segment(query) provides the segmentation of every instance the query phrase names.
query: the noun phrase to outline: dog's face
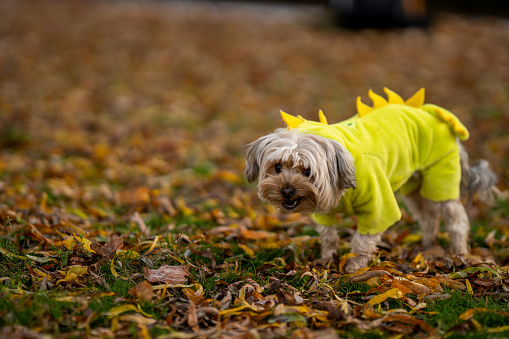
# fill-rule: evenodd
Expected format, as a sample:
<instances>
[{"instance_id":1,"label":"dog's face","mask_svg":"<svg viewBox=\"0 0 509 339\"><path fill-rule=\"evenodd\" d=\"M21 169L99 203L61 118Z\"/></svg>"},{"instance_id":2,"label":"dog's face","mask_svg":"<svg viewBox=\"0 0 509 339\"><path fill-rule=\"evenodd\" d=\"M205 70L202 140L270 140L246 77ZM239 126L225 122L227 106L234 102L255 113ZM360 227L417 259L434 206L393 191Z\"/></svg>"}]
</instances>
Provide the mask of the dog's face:
<instances>
[{"instance_id":1,"label":"dog's face","mask_svg":"<svg viewBox=\"0 0 509 339\"><path fill-rule=\"evenodd\" d=\"M306 212L319 212L324 213L337 206L342 195L348 188L355 187L355 169L352 156L341 144L333 140L310 134L305 134L292 130L280 129L271 134L260 138L248 146L245 175L250 183L258 179L258 195L260 199L275 206L283 212L291 213Z\"/></svg>"}]
</instances>

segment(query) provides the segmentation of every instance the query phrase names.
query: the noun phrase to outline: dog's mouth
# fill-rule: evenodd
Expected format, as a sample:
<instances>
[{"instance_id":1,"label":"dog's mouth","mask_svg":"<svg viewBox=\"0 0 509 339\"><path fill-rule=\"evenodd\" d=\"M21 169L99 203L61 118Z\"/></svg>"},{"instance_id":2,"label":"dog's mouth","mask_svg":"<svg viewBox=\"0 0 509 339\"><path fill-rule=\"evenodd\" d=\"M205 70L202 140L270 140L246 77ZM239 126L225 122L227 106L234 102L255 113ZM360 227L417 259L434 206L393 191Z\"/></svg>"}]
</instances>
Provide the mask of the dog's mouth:
<instances>
[{"instance_id":1,"label":"dog's mouth","mask_svg":"<svg viewBox=\"0 0 509 339\"><path fill-rule=\"evenodd\" d=\"M283 200L282 202L282 206L287 210L291 210L295 208L300 204L301 198L296 198L298 199L290 200Z\"/></svg>"}]
</instances>

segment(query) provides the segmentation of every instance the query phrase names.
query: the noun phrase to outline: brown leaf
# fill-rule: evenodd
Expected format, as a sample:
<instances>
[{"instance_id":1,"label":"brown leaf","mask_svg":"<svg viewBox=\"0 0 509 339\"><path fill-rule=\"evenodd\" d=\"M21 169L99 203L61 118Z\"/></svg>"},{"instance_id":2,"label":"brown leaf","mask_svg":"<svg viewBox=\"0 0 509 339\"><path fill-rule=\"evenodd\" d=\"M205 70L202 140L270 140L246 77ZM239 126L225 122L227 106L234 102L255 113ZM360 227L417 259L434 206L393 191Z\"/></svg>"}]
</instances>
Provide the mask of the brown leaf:
<instances>
[{"instance_id":1,"label":"brown leaf","mask_svg":"<svg viewBox=\"0 0 509 339\"><path fill-rule=\"evenodd\" d=\"M428 324L421 320L416 319L406 315L402 315L400 314L398 315L389 315L384 317L384 322L396 322L418 326L425 331L430 335L433 335L435 332L433 328L428 325Z\"/></svg>"},{"instance_id":2,"label":"brown leaf","mask_svg":"<svg viewBox=\"0 0 509 339\"><path fill-rule=\"evenodd\" d=\"M488 279L476 278L471 279L471 280L474 284L486 287L493 287L495 284L496 283L492 280Z\"/></svg>"},{"instance_id":3,"label":"brown leaf","mask_svg":"<svg viewBox=\"0 0 509 339\"><path fill-rule=\"evenodd\" d=\"M131 219L131 220L137 224L139 228L141 233L143 234L145 238L148 238L150 236L150 232L144 221L138 212L135 212Z\"/></svg>"},{"instance_id":4,"label":"brown leaf","mask_svg":"<svg viewBox=\"0 0 509 339\"><path fill-rule=\"evenodd\" d=\"M150 282L162 282L170 284L185 284L187 280L186 276L190 276L189 269L188 267L183 265L175 266L164 265L159 268L160 269L152 270L145 267L144 269L144 277Z\"/></svg>"},{"instance_id":5,"label":"brown leaf","mask_svg":"<svg viewBox=\"0 0 509 339\"><path fill-rule=\"evenodd\" d=\"M364 306L364 310L362 314L362 317L368 320L370 320L377 319L382 317L381 315L375 312L374 308L371 304L367 303Z\"/></svg>"},{"instance_id":6,"label":"brown leaf","mask_svg":"<svg viewBox=\"0 0 509 339\"><path fill-rule=\"evenodd\" d=\"M397 288L402 292L406 294L408 293L412 293L413 291L413 290L407 287L398 280L397 279L393 279L391 282L391 288Z\"/></svg>"},{"instance_id":7,"label":"brown leaf","mask_svg":"<svg viewBox=\"0 0 509 339\"><path fill-rule=\"evenodd\" d=\"M433 293L432 290L425 286L421 284L414 282L406 280L399 280L399 283L403 285L409 289L413 292L419 294L429 295L429 294Z\"/></svg>"},{"instance_id":8,"label":"brown leaf","mask_svg":"<svg viewBox=\"0 0 509 339\"><path fill-rule=\"evenodd\" d=\"M102 248L102 252L103 257L107 257L110 258L115 254L116 250L121 248L124 246L122 237L120 237L116 235L112 235L109 242L105 245Z\"/></svg>"},{"instance_id":9,"label":"brown leaf","mask_svg":"<svg viewBox=\"0 0 509 339\"><path fill-rule=\"evenodd\" d=\"M124 246L122 237L116 236L117 235L112 235L109 242L103 246L99 249L100 244L92 243L91 248L93 246L100 251L103 257L99 261L89 267L92 270L96 270L103 265L109 260L115 256L116 250L121 248Z\"/></svg>"},{"instance_id":10,"label":"brown leaf","mask_svg":"<svg viewBox=\"0 0 509 339\"><path fill-rule=\"evenodd\" d=\"M141 283L131 288L128 292L128 294L134 297L142 300L146 302L150 302L154 296L154 291L153 293L152 285L146 280Z\"/></svg>"},{"instance_id":11,"label":"brown leaf","mask_svg":"<svg viewBox=\"0 0 509 339\"><path fill-rule=\"evenodd\" d=\"M466 289L466 286L462 283L458 281L446 277L441 276L437 276L432 278L432 279L437 280L442 284L448 287L457 289L464 290Z\"/></svg>"},{"instance_id":12,"label":"brown leaf","mask_svg":"<svg viewBox=\"0 0 509 339\"><path fill-rule=\"evenodd\" d=\"M96 242L92 242L92 245L91 243L90 248L97 254L102 255L102 251L103 245L100 244Z\"/></svg>"},{"instance_id":13,"label":"brown leaf","mask_svg":"<svg viewBox=\"0 0 509 339\"><path fill-rule=\"evenodd\" d=\"M202 256L211 260L211 269L215 269L216 267L216 262L213 253L209 250L199 251L195 250L192 246L189 246L189 249L195 254Z\"/></svg>"},{"instance_id":14,"label":"brown leaf","mask_svg":"<svg viewBox=\"0 0 509 339\"><path fill-rule=\"evenodd\" d=\"M195 305L191 300L189 303L187 315L187 323L190 328L196 333L199 329L198 322L198 318Z\"/></svg>"},{"instance_id":15,"label":"brown leaf","mask_svg":"<svg viewBox=\"0 0 509 339\"><path fill-rule=\"evenodd\" d=\"M351 283L356 283L366 281L372 278L377 277L384 275L385 275L392 278L392 275L386 271L382 270L371 270L373 271L368 271L360 275L351 277L349 281Z\"/></svg>"}]
</instances>

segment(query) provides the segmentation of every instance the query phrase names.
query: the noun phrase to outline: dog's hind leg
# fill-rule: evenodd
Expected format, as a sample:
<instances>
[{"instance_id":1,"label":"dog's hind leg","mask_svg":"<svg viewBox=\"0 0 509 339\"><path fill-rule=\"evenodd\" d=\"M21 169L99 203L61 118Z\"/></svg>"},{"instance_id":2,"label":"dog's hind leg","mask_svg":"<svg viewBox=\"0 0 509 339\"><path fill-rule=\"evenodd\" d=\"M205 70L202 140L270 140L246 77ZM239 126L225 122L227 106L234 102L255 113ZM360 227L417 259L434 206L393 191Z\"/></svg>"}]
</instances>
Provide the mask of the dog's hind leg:
<instances>
[{"instance_id":1,"label":"dog's hind leg","mask_svg":"<svg viewBox=\"0 0 509 339\"><path fill-rule=\"evenodd\" d=\"M457 200L450 200L440 203L441 210L448 233L450 238L453 254L458 255L469 253L467 242L468 240L468 235L470 228L468 217L465 209L458 198Z\"/></svg>"},{"instance_id":2,"label":"dog's hind leg","mask_svg":"<svg viewBox=\"0 0 509 339\"><path fill-rule=\"evenodd\" d=\"M423 246L427 249L431 248L434 245L439 233L440 218L441 210L441 203L434 202L421 196L418 189L413 192L404 196L405 203L415 220L417 220L422 232L423 241Z\"/></svg>"}]
</instances>

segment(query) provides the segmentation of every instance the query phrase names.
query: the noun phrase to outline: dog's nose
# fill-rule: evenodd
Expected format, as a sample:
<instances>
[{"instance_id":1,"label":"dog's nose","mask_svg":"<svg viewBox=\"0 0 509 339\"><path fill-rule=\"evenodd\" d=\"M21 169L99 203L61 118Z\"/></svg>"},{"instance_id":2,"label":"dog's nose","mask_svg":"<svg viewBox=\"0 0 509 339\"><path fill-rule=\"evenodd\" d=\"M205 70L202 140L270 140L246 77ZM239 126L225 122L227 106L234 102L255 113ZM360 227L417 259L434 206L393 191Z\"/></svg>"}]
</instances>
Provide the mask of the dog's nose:
<instances>
[{"instance_id":1,"label":"dog's nose","mask_svg":"<svg viewBox=\"0 0 509 339\"><path fill-rule=\"evenodd\" d=\"M283 197L288 199L294 196L295 192L295 189L292 187L291 187L288 186L281 189L281 193Z\"/></svg>"}]
</instances>

